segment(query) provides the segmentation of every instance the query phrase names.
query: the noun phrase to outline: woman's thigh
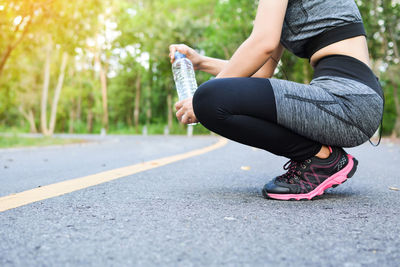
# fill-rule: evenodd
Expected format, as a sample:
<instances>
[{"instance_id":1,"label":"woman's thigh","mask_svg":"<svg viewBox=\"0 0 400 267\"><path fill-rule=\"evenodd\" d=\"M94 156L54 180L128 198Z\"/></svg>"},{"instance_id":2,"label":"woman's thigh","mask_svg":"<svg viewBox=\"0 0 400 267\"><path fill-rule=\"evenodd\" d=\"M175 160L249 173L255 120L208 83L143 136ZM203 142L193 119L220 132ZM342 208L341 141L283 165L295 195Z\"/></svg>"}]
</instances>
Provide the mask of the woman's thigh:
<instances>
[{"instance_id":1,"label":"woman's thigh","mask_svg":"<svg viewBox=\"0 0 400 267\"><path fill-rule=\"evenodd\" d=\"M356 81L337 77L319 77L310 84L302 84L285 80L253 78L238 78L214 79L200 86L195 96L208 95L204 97L198 97L202 105L197 105L197 109L204 111L197 115L207 117L208 123L217 125L219 121L226 119L232 115L245 115L275 123L292 131L297 134L319 143L343 147L352 147L362 144L372 136L379 126L383 102L375 91L367 86Z\"/></svg>"},{"instance_id":2,"label":"woman's thigh","mask_svg":"<svg viewBox=\"0 0 400 267\"><path fill-rule=\"evenodd\" d=\"M266 150L274 154L297 160L305 160L315 155L321 149L321 144L298 134L291 130L278 124L276 118L276 109L274 93L269 80L258 78L228 78L224 79L215 79L207 82L201 85L196 92L193 98L193 106L196 117L205 127L212 131L237 142Z\"/></svg>"},{"instance_id":3,"label":"woman's thigh","mask_svg":"<svg viewBox=\"0 0 400 267\"><path fill-rule=\"evenodd\" d=\"M265 120L276 123L277 119L275 100L274 94L272 88L268 79L256 78L225 78L221 79L213 79L201 85L194 96L194 101L199 100L203 103L196 105L198 111L201 109L202 112L197 112L196 116L212 116L219 120L225 119L232 115L245 115Z\"/></svg>"},{"instance_id":4,"label":"woman's thigh","mask_svg":"<svg viewBox=\"0 0 400 267\"><path fill-rule=\"evenodd\" d=\"M345 147L351 147L359 145L368 140L375 132L379 126L381 118L383 102L377 93L366 85L353 80L337 77L320 77L313 80L310 85L275 79L270 80L274 93L277 110L277 123L291 129L297 133L324 144Z\"/></svg>"}]
</instances>

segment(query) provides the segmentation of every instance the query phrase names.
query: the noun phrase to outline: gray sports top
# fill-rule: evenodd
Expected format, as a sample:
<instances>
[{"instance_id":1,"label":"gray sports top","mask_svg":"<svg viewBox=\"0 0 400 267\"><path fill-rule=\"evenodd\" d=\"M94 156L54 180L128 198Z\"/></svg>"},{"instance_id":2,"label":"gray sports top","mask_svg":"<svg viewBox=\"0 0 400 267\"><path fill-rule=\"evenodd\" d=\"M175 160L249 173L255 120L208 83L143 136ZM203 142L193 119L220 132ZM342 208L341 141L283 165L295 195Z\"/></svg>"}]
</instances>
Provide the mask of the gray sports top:
<instances>
[{"instance_id":1,"label":"gray sports top","mask_svg":"<svg viewBox=\"0 0 400 267\"><path fill-rule=\"evenodd\" d=\"M318 50L330 44L349 38L362 35L366 35L360 13L354 0L289 0L281 36L281 42L284 47L296 55L303 58L309 58Z\"/></svg>"}]
</instances>

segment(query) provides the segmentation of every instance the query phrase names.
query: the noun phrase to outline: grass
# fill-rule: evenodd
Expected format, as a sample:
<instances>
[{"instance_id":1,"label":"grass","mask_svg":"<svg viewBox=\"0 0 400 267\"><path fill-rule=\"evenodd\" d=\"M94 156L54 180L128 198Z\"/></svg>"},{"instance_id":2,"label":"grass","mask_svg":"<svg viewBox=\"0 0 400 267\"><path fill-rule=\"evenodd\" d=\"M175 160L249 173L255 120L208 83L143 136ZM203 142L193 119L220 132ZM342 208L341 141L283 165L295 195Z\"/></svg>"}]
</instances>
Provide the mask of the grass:
<instances>
[{"instance_id":1,"label":"grass","mask_svg":"<svg viewBox=\"0 0 400 267\"><path fill-rule=\"evenodd\" d=\"M0 148L10 148L21 147L42 146L61 145L81 143L86 142L86 141L79 139L66 139L50 137L39 137L35 138L27 137L21 137L14 135L12 136L0 136Z\"/></svg>"},{"instance_id":2,"label":"grass","mask_svg":"<svg viewBox=\"0 0 400 267\"><path fill-rule=\"evenodd\" d=\"M0 125L0 143L0 148L30 147L35 146L41 146L62 145L82 143L87 141L80 139L49 137L23 137L18 134L27 133L27 129L15 127L5 127ZM123 125L110 125L110 129L106 132L109 134L142 135L144 126L142 125L137 129ZM166 127L164 123L155 123L147 125L147 135L163 135ZM187 126L174 122L169 132L170 135L187 135ZM209 135L210 131L200 124L193 126L193 135ZM101 126L97 124L93 132L95 134L99 134ZM77 133L83 134L87 131L78 132Z\"/></svg>"},{"instance_id":3,"label":"grass","mask_svg":"<svg viewBox=\"0 0 400 267\"><path fill-rule=\"evenodd\" d=\"M144 125L140 125L138 129L136 129L133 127L128 127L124 125L118 126L112 125L109 130L107 134L136 134L141 135L143 132ZM164 134L165 129L168 125L161 123L155 123L147 125L147 131L148 135L160 135ZM187 126L174 122L169 132L170 135L187 135ZM198 125L193 126L193 135L209 135L210 131L200 124L196 124Z\"/></svg>"}]
</instances>

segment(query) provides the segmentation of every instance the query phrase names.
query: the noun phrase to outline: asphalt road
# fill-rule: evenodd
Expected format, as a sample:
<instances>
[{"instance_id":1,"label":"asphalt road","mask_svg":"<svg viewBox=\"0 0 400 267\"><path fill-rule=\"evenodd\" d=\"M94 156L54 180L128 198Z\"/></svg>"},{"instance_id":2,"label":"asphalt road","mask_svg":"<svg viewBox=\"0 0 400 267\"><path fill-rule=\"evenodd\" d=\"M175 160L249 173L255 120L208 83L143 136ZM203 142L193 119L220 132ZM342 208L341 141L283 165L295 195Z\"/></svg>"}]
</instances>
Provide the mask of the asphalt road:
<instances>
[{"instance_id":1,"label":"asphalt road","mask_svg":"<svg viewBox=\"0 0 400 267\"><path fill-rule=\"evenodd\" d=\"M0 213L0 266L232 266L400 266L400 191L392 190L400 187L400 146L386 142L377 148L367 144L349 150L360 162L358 171L348 182L312 201L289 202L263 199L260 190L267 181L283 172L282 165L287 161L260 150L230 142L226 146L212 152L61 196L34 203ZM0 150L0 197L45 185L180 153L207 146L217 142L217 137L114 137L99 140L91 144L49 148Z\"/></svg>"}]
</instances>

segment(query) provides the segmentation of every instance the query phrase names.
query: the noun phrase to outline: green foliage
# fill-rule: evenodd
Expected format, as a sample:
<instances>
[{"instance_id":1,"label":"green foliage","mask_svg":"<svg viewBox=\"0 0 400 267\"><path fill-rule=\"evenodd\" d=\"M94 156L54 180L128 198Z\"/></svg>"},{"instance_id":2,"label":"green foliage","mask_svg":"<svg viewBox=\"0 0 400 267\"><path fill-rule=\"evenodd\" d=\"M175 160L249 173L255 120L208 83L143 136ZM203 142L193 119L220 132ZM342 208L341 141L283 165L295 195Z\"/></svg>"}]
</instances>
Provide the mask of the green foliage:
<instances>
[{"instance_id":1,"label":"green foliage","mask_svg":"<svg viewBox=\"0 0 400 267\"><path fill-rule=\"evenodd\" d=\"M258 1L238 0L89 0L85 1L41 0L0 0L0 62L7 54L8 48L13 48L6 58L3 73L0 67L0 125L7 129L13 126L28 132L30 128L24 113L34 115L35 127L39 129L41 92L43 87L46 49L50 44L52 53L51 62L49 105L52 99L57 81L62 54L68 52L69 60L57 113L56 132L100 133L103 112L99 67L95 59L98 54L103 68L107 71L109 126L109 133L130 133L141 134L143 126L147 124L148 134L163 134L170 114L175 115L173 104L177 101L168 54L168 45L175 43L184 43L209 56L228 59L251 32ZM391 134L397 117L394 98L395 89L400 83L397 79L398 68L392 67L399 64L400 31L398 25L400 14L400 2L391 0L370 1L357 0L368 35L368 43L374 70L384 85L386 100L384 123L384 134ZM285 51L275 77L306 83L312 79L313 72L307 60L299 59ZM172 134L186 134L186 127L179 124L174 116L168 131ZM197 72L196 76L199 84L211 78L209 74ZM203 126L194 126L194 134L210 133ZM135 127L135 108L138 112L139 126ZM140 96L137 90L140 85Z\"/></svg>"},{"instance_id":2,"label":"green foliage","mask_svg":"<svg viewBox=\"0 0 400 267\"><path fill-rule=\"evenodd\" d=\"M218 1L215 5L214 10L214 14L210 19L209 24L206 29L203 37L203 41L200 47L206 51L209 56L220 58L229 59L242 42L245 41L252 31L253 23L252 25L257 9L258 1L238 0L231 0L229 1Z\"/></svg>"},{"instance_id":3,"label":"green foliage","mask_svg":"<svg viewBox=\"0 0 400 267\"><path fill-rule=\"evenodd\" d=\"M61 145L81 143L88 142L83 140L77 139L54 138L48 137L41 137L35 138L27 137L23 137L16 135L12 135L14 136L0 136L0 148L23 147L38 146Z\"/></svg>"},{"instance_id":4,"label":"green foliage","mask_svg":"<svg viewBox=\"0 0 400 267\"><path fill-rule=\"evenodd\" d=\"M396 114L395 104L394 102L393 89L391 85L384 82L382 82L383 88L384 88L385 98L385 104L383 122L383 129L382 134L385 135L389 135L392 133L396 119L397 115Z\"/></svg>"}]
</instances>

